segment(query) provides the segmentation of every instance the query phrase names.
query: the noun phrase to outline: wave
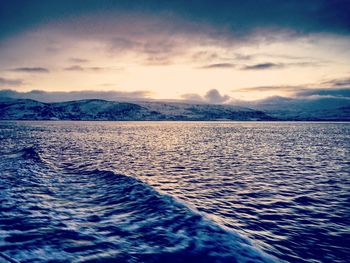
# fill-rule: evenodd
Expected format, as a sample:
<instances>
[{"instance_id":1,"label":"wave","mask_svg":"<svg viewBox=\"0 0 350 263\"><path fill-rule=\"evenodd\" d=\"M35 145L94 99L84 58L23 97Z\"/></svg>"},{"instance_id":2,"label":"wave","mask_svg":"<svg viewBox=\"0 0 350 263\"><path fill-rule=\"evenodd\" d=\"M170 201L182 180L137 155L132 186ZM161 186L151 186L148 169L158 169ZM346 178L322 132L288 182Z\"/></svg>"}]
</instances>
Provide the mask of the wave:
<instances>
[{"instance_id":1,"label":"wave","mask_svg":"<svg viewBox=\"0 0 350 263\"><path fill-rule=\"evenodd\" d=\"M176 199L158 192L150 186L135 178L105 170L96 169L63 167L58 174L54 168L50 179L42 173L37 173L38 177L42 176L40 185L22 190L23 199L10 215L0 217L0 229L4 237L0 245L0 251L7 253L17 260L27 262L35 261L62 260L85 262L100 260L112 260L121 262L273 262L275 259L263 253L246 238L215 223L199 212ZM20 157L37 161L43 160L33 147L22 149ZM1 198L14 198L9 195ZM13 204L19 200L12 200Z\"/></svg>"},{"instance_id":2,"label":"wave","mask_svg":"<svg viewBox=\"0 0 350 263\"><path fill-rule=\"evenodd\" d=\"M1 155L6 158L17 159L22 158L20 159L29 160L33 160L38 162L42 162L42 159L35 146L31 146L29 147L25 147L19 150L16 150L9 153L2 153Z\"/></svg>"}]
</instances>

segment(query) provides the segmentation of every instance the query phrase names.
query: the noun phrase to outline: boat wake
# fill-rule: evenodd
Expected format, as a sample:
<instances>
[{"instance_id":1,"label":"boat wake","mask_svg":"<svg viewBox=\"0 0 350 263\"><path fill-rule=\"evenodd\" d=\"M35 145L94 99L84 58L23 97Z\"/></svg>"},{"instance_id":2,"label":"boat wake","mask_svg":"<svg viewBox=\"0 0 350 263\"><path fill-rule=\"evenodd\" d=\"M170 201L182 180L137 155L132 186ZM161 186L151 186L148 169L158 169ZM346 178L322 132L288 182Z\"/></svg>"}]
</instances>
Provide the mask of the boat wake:
<instances>
[{"instance_id":1,"label":"boat wake","mask_svg":"<svg viewBox=\"0 0 350 263\"><path fill-rule=\"evenodd\" d=\"M45 160L33 146L7 155L0 161L1 174L0 179L0 200L1 204L0 221L0 252L12 259L22 262L46 262L52 260L59 261L92 262L108 260L120 262L273 262L273 258L263 253L246 238L215 223L187 205L172 197L162 194L143 182L134 178L113 172L70 163L60 163L54 164Z\"/></svg>"}]
</instances>

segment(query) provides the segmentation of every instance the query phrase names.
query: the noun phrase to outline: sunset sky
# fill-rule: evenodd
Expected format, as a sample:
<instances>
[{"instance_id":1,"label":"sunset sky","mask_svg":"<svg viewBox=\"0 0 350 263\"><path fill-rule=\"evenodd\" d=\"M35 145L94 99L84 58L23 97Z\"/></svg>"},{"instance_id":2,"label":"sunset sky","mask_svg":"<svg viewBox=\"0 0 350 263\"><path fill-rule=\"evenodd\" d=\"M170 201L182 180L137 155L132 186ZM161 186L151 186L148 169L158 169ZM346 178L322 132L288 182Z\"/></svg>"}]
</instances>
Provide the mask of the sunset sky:
<instances>
[{"instance_id":1,"label":"sunset sky","mask_svg":"<svg viewBox=\"0 0 350 263\"><path fill-rule=\"evenodd\" d=\"M209 90L217 90L222 102L234 99L254 100L272 96L293 96L308 89L348 89L350 83L350 0L291 0L199 1L182 0L172 1L113 1L109 0L91 1L15 1L5 0L0 2L0 89L10 89L22 92L37 90L62 92L75 91L115 91L130 97L161 99L183 99L194 100L205 97Z\"/></svg>"}]
</instances>

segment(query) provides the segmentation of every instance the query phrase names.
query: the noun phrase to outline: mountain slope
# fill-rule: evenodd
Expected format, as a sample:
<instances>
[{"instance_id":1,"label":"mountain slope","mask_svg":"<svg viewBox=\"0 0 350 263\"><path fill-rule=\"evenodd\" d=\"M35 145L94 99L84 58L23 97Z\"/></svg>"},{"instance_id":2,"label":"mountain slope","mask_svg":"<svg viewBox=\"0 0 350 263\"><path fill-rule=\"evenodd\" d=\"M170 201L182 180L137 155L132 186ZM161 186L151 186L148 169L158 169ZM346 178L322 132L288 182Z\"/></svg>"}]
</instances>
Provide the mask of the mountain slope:
<instances>
[{"instance_id":1,"label":"mountain slope","mask_svg":"<svg viewBox=\"0 0 350 263\"><path fill-rule=\"evenodd\" d=\"M346 97L315 98L311 99L275 97L271 97L266 99L254 102L244 103L240 104L240 105L264 112L270 116L281 120L316 121L350 121L350 99Z\"/></svg>"},{"instance_id":2,"label":"mountain slope","mask_svg":"<svg viewBox=\"0 0 350 263\"><path fill-rule=\"evenodd\" d=\"M273 119L261 111L253 110L248 108L225 105L213 105L197 104L175 103L147 102L134 103L108 101L102 100L84 100L55 103L46 103L25 99L3 99L0 100L0 119L5 120L269 120Z\"/></svg>"}]
</instances>

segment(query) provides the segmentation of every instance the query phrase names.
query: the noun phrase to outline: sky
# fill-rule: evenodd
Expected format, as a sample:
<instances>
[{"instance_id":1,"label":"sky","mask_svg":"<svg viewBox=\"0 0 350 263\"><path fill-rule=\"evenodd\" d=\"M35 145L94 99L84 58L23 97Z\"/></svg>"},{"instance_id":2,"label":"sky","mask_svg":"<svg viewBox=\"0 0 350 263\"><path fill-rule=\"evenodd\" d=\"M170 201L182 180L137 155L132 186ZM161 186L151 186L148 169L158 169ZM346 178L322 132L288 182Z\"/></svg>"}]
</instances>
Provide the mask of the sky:
<instances>
[{"instance_id":1,"label":"sky","mask_svg":"<svg viewBox=\"0 0 350 263\"><path fill-rule=\"evenodd\" d=\"M350 76L350 0L285 0L247 0L243 1L213 0L182 0L170 1L148 0L141 1L83 0L32 1L4 0L0 2L0 87L2 91L26 94L45 94L50 93L63 97L67 95L101 96L105 99L118 97L202 101L213 103L229 103L236 100L258 100L273 96L335 96L349 95Z\"/></svg>"}]
</instances>

